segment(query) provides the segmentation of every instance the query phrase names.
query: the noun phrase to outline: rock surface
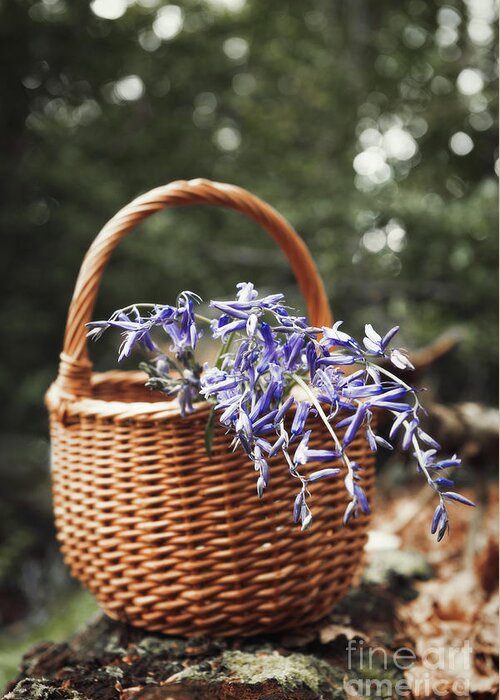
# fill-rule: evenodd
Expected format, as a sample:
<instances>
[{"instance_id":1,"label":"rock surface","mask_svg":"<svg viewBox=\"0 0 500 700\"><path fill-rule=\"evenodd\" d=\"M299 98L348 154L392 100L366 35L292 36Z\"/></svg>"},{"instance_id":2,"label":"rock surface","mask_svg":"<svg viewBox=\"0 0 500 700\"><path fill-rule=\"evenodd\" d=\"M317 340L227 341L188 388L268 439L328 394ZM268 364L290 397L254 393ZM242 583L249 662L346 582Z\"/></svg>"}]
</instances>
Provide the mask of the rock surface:
<instances>
[{"instance_id":1,"label":"rock surface","mask_svg":"<svg viewBox=\"0 0 500 700\"><path fill-rule=\"evenodd\" d=\"M402 674L394 665L389 650L396 634L394 607L402 592L407 595L413 579L430 576L431 572L422 557L409 555L395 557L393 552L372 553L361 587L350 593L321 624L278 635L249 639L215 639L171 637L148 633L113 621L103 615L90 622L85 629L64 643L43 642L33 647L23 659L19 676L9 684L4 700L186 700L328 700L359 697L352 685L369 678L371 682L402 682ZM371 646L380 648L374 663L365 671L361 649L366 654ZM350 640L353 652L349 658L346 648Z\"/></svg>"}]
</instances>

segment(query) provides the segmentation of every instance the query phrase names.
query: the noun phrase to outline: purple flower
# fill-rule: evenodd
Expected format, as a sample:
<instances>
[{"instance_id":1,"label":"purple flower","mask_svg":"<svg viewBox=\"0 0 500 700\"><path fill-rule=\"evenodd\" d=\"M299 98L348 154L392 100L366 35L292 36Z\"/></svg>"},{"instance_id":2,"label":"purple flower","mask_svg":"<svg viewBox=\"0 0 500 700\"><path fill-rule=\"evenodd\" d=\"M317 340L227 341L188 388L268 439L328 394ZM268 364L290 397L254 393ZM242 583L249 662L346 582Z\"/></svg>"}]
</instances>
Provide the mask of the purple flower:
<instances>
[{"instance_id":1,"label":"purple flower","mask_svg":"<svg viewBox=\"0 0 500 700\"><path fill-rule=\"evenodd\" d=\"M415 369L413 365L410 361L405 353L402 349L396 348L391 351L390 355L390 359L393 365L402 370L406 370L407 369L411 370Z\"/></svg>"},{"instance_id":2,"label":"purple flower","mask_svg":"<svg viewBox=\"0 0 500 700\"><path fill-rule=\"evenodd\" d=\"M349 335L339 329L343 322L341 321L337 321L332 328L322 327L323 337L320 342L322 346L329 348L333 346L336 347L342 347L352 352L357 357L362 357L362 350L358 343Z\"/></svg>"},{"instance_id":3,"label":"purple flower","mask_svg":"<svg viewBox=\"0 0 500 700\"><path fill-rule=\"evenodd\" d=\"M341 456L339 452L333 450L323 449L308 449L307 452L308 461L331 461L337 459Z\"/></svg>"},{"instance_id":4,"label":"purple flower","mask_svg":"<svg viewBox=\"0 0 500 700\"><path fill-rule=\"evenodd\" d=\"M293 459L294 464L297 465L301 464L303 465L307 463L308 459L308 446L309 440L311 433L311 429L305 433L295 451Z\"/></svg>"},{"instance_id":5,"label":"purple flower","mask_svg":"<svg viewBox=\"0 0 500 700\"><path fill-rule=\"evenodd\" d=\"M419 422L417 418L414 418L406 425L404 437L402 443L403 449L408 450L411 445L417 429Z\"/></svg>"},{"instance_id":6,"label":"purple flower","mask_svg":"<svg viewBox=\"0 0 500 700\"><path fill-rule=\"evenodd\" d=\"M461 465L461 460L454 455L452 458L440 461L433 465L433 468L438 470L445 469L452 467L456 467Z\"/></svg>"},{"instance_id":7,"label":"purple flower","mask_svg":"<svg viewBox=\"0 0 500 700\"><path fill-rule=\"evenodd\" d=\"M392 328L382 337L374 330L372 324L365 324L365 335L363 342L368 351L373 354L379 356L383 356L386 348L389 343L399 330L399 325Z\"/></svg>"},{"instance_id":8,"label":"purple flower","mask_svg":"<svg viewBox=\"0 0 500 700\"><path fill-rule=\"evenodd\" d=\"M255 435L258 435L269 432L274 430L275 426L274 423L275 417L277 413L277 409L274 409L257 420L252 422L252 427Z\"/></svg>"},{"instance_id":9,"label":"purple flower","mask_svg":"<svg viewBox=\"0 0 500 700\"><path fill-rule=\"evenodd\" d=\"M450 479L444 477L440 477L435 479L434 480L434 484L439 487L449 487L454 486L454 481Z\"/></svg>"},{"instance_id":10,"label":"purple flower","mask_svg":"<svg viewBox=\"0 0 500 700\"><path fill-rule=\"evenodd\" d=\"M344 407L348 408L352 406L352 402L344 400L342 390L338 382L343 376L337 368L328 367L325 369L318 367L312 381L313 386L317 392L317 397L319 401L331 405L332 411L336 411L339 407Z\"/></svg>"},{"instance_id":11,"label":"purple flower","mask_svg":"<svg viewBox=\"0 0 500 700\"><path fill-rule=\"evenodd\" d=\"M424 442L431 447L437 450L441 447L439 443L427 433L420 428L418 428L418 437Z\"/></svg>"},{"instance_id":12,"label":"purple flower","mask_svg":"<svg viewBox=\"0 0 500 700\"><path fill-rule=\"evenodd\" d=\"M252 314L259 316L266 310L279 310L284 297L281 293L258 298L258 294L251 283L237 285L240 290L237 295L237 300L225 302L221 301L211 301L210 306L217 309L227 315L239 319L243 319L247 320Z\"/></svg>"},{"instance_id":13,"label":"purple flower","mask_svg":"<svg viewBox=\"0 0 500 700\"><path fill-rule=\"evenodd\" d=\"M134 321L126 313L119 311L107 321L101 321L88 323L87 326L90 330L88 335L95 340L99 339L104 331L108 328L113 327L118 328L123 331L124 339L120 347L118 361L130 356L132 350L136 343L140 343L148 350L154 351L157 347L152 340L150 334L152 325L148 319L142 319L137 308L134 307L130 313L134 315Z\"/></svg>"},{"instance_id":14,"label":"purple flower","mask_svg":"<svg viewBox=\"0 0 500 700\"><path fill-rule=\"evenodd\" d=\"M344 435L343 442L345 446L349 445L354 439L357 433L364 421L367 415L368 407L366 404L360 404L357 409L356 412L350 421L348 426Z\"/></svg>"},{"instance_id":15,"label":"purple flower","mask_svg":"<svg viewBox=\"0 0 500 700\"><path fill-rule=\"evenodd\" d=\"M297 494L294 502L293 517L294 523L298 523L301 516L302 509L304 505L305 501L305 494L303 490Z\"/></svg>"},{"instance_id":16,"label":"purple flower","mask_svg":"<svg viewBox=\"0 0 500 700\"><path fill-rule=\"evenodd\" d=\"M353 489L354 487L354 494L360 506L362 511L367 514L371 512L369 504L364 491L360 485L355 483Z\"/></svg>"},{"instance_id":17,"label":"purple flower","mask_svg":"<svg viewBox=\"0 0 500 700\"><path fill-rule=\"evenodd\" d=\"M437 461L438 443L419 426L423 411L417 391L385 369L372 363L370 357L386 357L400 370L412 369L412 365L403 349L388 347L398 331L397 325L382 336L367 323L362 345L341 329L341 321L321 330L309 325L306 318L291 313L285 306L283 294L260 296L252 283L239 283L235 300L211 302L217 316L210 324L213 338L224 341L215 366L202 369L194 358L200 335L194 305L201 299L190 292L182 292L175 305L143 305L148 309L142 317L138 306L118 310L108 320L89 323L89 337L97 339L109 328L118 328L124 336L118 359L129 356L134 346L139 345L154 355L145 365L149 387L177 397L182 415L193 411L195 402L202 397L211 402L221 422L233 437L232 445L245 451L258 474L256 489L261 498L269 482L268 459L281 453L288 464L291 476L302 483L294 504L294 519L304 530L312 525L312 514L307 502L310 495L308 487L318 481L338 475L341 469L328 467L314 471L307 477L300 472L306 463L340 461L345 469L344 485L350 499L344 514L344 523L371 509L360 481L360 467L350 460L346 450L358 434L364 434L373 452L380 447L392 449L391 443L376 433L371 423L375 410L384 410L393 416L389 440L401 435L403 448L414 452L419 470L440 499L430 529L441 540L449 527L445 502L452 501L473 506L470 500L451 490L454 481L438 472L461 464L457 456ZM330 432L344 428L343 445L336 436L318 449L309 447L312 430L305 431L309 413L317 402L327 406L327 411L316 409ZM170 352L176 357L163 354L154 342L151 334L156 327L171 340ZM289 392L294 384L299 384L308 396L306 400L298 402ZM285 425L285 418L295 402L297 406L289 433ZM333 421L341 410L345 416L333 427ZM361 365L357 371L348 373L345 366ZM291 457L290 446L296 439L298 443ZM206 432L207 451L211 440Z\"/></svg>"},{"instance_id":18,"label":"purple flower","mask_svg":"<svg viewBox=\"0 0 500 700\"><path fill-rule=\"evenodd\" d=\"M293 438L303 433L306 421L309 414L311 408L311 404L305 401L304 401L299 403L299 404L294 417L291 428L291 434Z\"/></svg>"},{"instance_id":19,"label":"purple flower","mask_svg":"<svg viewBox=\"0 0 500 700\"><path fill-rule=\"evenodd\" d=\"M241 302L247 302L251 301L257 297L259 293L255 289L253 284L249 282L245 283L238 283L236 286L239 291L237 293L237 300Z\"/></svg>"},{"instance_id":20,"label":"purple flower","mask_svg":"<svg viewBox=\"0 0 500 700\"><path fill-rule=\"evenodd\" d=\"M255 405L250 414L251 420L257 419L259 416L268 411L272 401L279 392L280 387L278 382L270 380L266 388L255 403Z\"/></svg>"},{"instance_id":21,"label":"purple flower","mask_svg":"<svg viewBox=\"0 0 500 700\"><path fill-rule=\"evenodd\" d=\"M240 320L231 320L231 316L225 315L212 322L211 326L212 334L215 339L220 337L224 342L227 336L232 333L245 329L247 324L247 317Z\"/></svg>"},{"instance_id":22,"label":"purple flower","mask_svg":"<svg viewBox=\"0 0 500 700\"><path fill-rule=\"evenodd\" d=\"M394 420L392 426L390 430L389 437L391 440L394 439L397 433L403 424L408 418L412 414L411 409L406 412L402 412L397 415Z\"/></svg>"},{"instance_id":23,"label":"purple flower","mask_svg":"<svg viewBox=\"0 0 500 700\"><path fill-rule=\"evenodd\" d=\"M448 519L448 515L444 504L441 500L434 513L431 525L431 534L437 534L437 540L438 542L442 540L449 526Z\"/></svg>"},{"instance_id":24,"label":"purple flower","mask_svg":"<svg viewBox=\"0 0 500 700\"><path fill-rule=\"evenodd\" d=\"M462 495L455 492L442 492L442 497L446 499L451 500L470 506L474 507L475 505L474 503Z\"/></svg>"},{"instance_id":25,"label":"purple flower","mask_svg":"<svg viewBox=\"0 0 500 700\"><path fill-rule=\"evenodd\" d=\"M205 397L209 397L215 394L219 394L237 388L241 380L241 377L237 376L216 368L213 368L204 374L201 381L201 392Z\"/></svg>"},{"instance_id":26,"label":"purple flower","mask_svg":"<svg viewBox=\"0 0 500 700\"><path fill-rule=\"evenodd\" d=\"M357 505L355 501L350 501L348 504L344 513L343 520L343 525L347 525L352 517L356 518L358 514L357 511Z\"/></svg>"},{"instance_id":27,"label":"purple flower","mask_svg":"<svg viewBox=\"0 0 500 700\"><path fill-rule=\"evenodd\" d=\"M332 477L332 476L336 476L340 473L340 469L336 468L326 468L314 472L310 474L307 480L308 483L313 483L313 482Z\"/></svg>"},{"instance_id":28,"label":"purple flower","mask_svg":"<svg viewBox=\"0 0 500 700\"><path fill-rule=\"evenodd\" d=\"M276 427L284 418L292 406L295 402L294 397L290 396L281 404L275 417L275 423Z\"/></svg>"},{"instance_id":29,"label":"purple flower","mask_svg":"<svg viewBox=\"0 0 500 700\"><path fill-rule=\"evenodd\" d=\"M306 345L305 351L307 364L311 381L312 381L316 371L317 367L317 362L318 358L317 355L317 351L315 342L311 340Z\"/></svg>"},{"instance_id":30,"label":"purple flower","mask_svg":"<svg viewBox=\"0 0 500 700\"><path fill-rule=\"evenodd\" d=\"M304 337L298 333L293 333L286 342L283 348L285 360L285 369L289 371L294 371L299 363L302 350L304 346Z\"/></svg>"},{"instance_id":31,"label":"purple flower","mask_svg":"<svg viewBox=\"0 0 500 700\"><path fill-rule=\"evenodd\" d=\"M365 336L363 340L363 344L372 355L379 356L385 356L387 347L399 330L399 326L392 327L382 338L374 329L371 324L365 324ZM412 370L415 368L408 358L406 352L401 348L393 348L388 355L393 365L402 370Z\"/></svg>"},{"instance_id":32,"label":"purple flower","mask_svg":"<svg viewBox=\"0 0 500 700\"><path fill-rule=\"evenodd\" d=\"M271 447L269 451L269 457L272 457L278 453L280 449L287 449L289 442L289 438L288 434L285 429L282 429L278 438L274 444Z\"/></svg>"}]
</instances>

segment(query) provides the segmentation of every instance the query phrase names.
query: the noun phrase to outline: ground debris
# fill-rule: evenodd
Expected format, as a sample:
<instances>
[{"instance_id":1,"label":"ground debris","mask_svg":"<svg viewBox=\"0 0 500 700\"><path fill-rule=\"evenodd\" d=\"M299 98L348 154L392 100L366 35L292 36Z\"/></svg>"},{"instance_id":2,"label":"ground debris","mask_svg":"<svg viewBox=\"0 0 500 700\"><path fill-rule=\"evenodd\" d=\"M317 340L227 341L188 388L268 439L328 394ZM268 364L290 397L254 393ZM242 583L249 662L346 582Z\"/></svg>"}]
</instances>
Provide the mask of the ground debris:
<instances>
[{"instance_id":1,"label":"ground debris","mask_svg":"<svg viewBox=\"0 0 500 700\"><path fill-rule=\"evenodd\" d=\"M413 528L396 537L373 538L381 547L368 550L366 570L360 583L334 609L326 619L294 631L260 638L190 639L152 634L111 620L103 615L91 621L85 629L64 643L43 642L32 648L22 661L19 676L10 683L4 700L329 700L368 697L463 697L494 698L498 690L498 591L493 570L498 556L498 535L491 527L484 533L479 553L468 569L464 568L462 555L468 530L465 509L456 512L454 535L439 546L424 536L416 539ZM387 507L384 519L376 517L374 530L390 532L390 522L396 514ZM427 504L417 518L430 519L432 504ZM405 496L410 503L414 494Z\"/></svg>"}]
</instances>

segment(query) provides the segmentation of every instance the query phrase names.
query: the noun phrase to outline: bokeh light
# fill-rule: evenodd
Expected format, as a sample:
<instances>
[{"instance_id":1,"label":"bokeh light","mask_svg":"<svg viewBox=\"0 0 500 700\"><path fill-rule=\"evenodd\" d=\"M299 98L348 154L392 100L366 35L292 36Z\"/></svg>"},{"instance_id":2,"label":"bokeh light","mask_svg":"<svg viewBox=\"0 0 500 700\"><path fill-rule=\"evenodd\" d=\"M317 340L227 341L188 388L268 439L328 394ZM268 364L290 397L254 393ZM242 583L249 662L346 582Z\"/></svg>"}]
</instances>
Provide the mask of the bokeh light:
<instances>
[{"instance_id":1,"label":"bokeh light","mask_svg":"<svg viewBox=\"0 0 500 700\"><path fill-rule=\"evenodd\" d=\"M452 135L450 139L449 145L451 150L457 155L462 156L468 155L473 149L474 143L471 137L464 132L460 131Z\"/></svg>"},{"instance_id":2,"label":"bokeh light","mask_svg":"<svg viewBox=\"0 0 500 700\"><path fill-rule=\"evenodd\" d=\"M104 19L115 20L120 18L126 12L128 5L126 0L92 0L90 7L93 13L99 17Z\"/></svg>"},{"instance_id":3,"label":"bokeh light","mask_svg":"<svg viewBox=\"0 0 500 700\"><path fill-rule=\"evenodd\" d=\"M154 32L159 39L166 40L172 39L179 34L183 27L184 21L184 14L181 8L176 5L165 5L158 10L152 27Z\"/></svg>"}]
</instances>

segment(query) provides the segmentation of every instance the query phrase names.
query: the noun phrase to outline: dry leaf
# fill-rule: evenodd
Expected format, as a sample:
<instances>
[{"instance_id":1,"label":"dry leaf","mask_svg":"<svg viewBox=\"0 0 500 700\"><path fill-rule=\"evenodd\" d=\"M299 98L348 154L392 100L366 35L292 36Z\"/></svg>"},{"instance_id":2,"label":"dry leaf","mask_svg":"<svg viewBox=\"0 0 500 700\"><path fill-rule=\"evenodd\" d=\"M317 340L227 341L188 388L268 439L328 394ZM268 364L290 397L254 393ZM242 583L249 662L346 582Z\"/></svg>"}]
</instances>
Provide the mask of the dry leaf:
<instances>
[{"instance_id":1,"label":"dry leaf","mask_svg":"<svg viewBox=\"0 0 500 700\"><path fill-rule=\"evenodd\" d=\"M480 582L483 591L488 597L493 593L498 590L499 582L499 545L498 538L491 536L482 552L480 552L476 559L475 564L477 576Z\"/></svg>"},{"instance_id":2,"label":"dry leaf","mask_svg":"<svg viewBox=\"0 0 500 700\"><path fill-rule=\"evenodd\" d=\"M328 644L343 636L349 641L355 638L360 639L367 640L366 635L362 632L351 627L335 624L328 624L320 629L319 637L322 644Z\"/></svg>"}]
</instances>

